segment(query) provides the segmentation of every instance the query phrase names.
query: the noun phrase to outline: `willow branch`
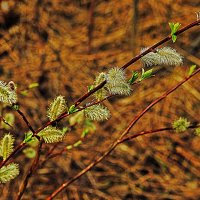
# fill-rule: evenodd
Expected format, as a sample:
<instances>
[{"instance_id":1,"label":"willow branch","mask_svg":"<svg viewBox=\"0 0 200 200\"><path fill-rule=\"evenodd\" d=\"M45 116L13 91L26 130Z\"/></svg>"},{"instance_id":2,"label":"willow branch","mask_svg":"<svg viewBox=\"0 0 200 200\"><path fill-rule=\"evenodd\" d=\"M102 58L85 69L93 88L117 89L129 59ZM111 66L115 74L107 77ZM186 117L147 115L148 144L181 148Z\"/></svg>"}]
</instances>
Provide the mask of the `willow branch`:
<instances>
[{"instance_id":1,"label":"willow branch","mask_svg":"<svg viewBox=\"0 0 200 200\"><path fill-rule=\"evenodd\" d=\"M151 52L158 47L163 44L172 39L172 37L173 36L169 35L168 36L164 38L160 41L148 48L147 50L136 56L128 62L121 67L121 69L125 69L131 65L132 64L139 60L140 58L147 54ZM200 22L200 19L197 20L192 23L187 25L175 33L176 37L177 36L191 28L195 26L198 26Z\"/></svg>"},{"instance_id":2,"label":"willow branch","mask_svg":"<svg viewBox=\"0 0 200 200\"><path fill-rule=\"evenodd\" d=\"M144 131L134 134L133 135L122 138L119 142L120 143L118 144L123 143L127 141L129 141L136 138L140 136L147 135L159 132L170 131L174 131L174 128L172 127L164 127L166 128L161 128L152 130ZM192 125L188 127L188 129L192 129L197 128L200 126L198 125Z\"/></svg>"},{"instance_id":3,"label":"willow branch","mask_svg":"<svg viewBox=\"0 0 200 200\"><path fill-rule=\"evenodd\" d=\"M173 36L169 35L163 39L150 47L146 50L143 52L139 54L133 58L128 62L121 67L123 70L130 66L132 64L139 60L142 57L147 54L151 52L156 48L163 44L172 39L172 37ZM92 90L85 94L81 97L75 102L75 106L77 106L86 99L98 90L102 88L106 83L106 81L103 81L103 82ZM198 26L200 22L200 19L199 19L187 25L178 31L176 33L177 36L186 31L195 26Z\"/></svg>"},{"instance_id":4,"label":"willow branch","mask_svg":"<svg viewBox=\"0 0 200 200\"><path fill-rule=\"evenodd\" d=\"M191 77L195 76L196 74L200 72L200 68L194 72L191 76L187 77L180 82L175 86L156 99L143 110L131 121L126 129L122 132L117 140L113 142L107 150L107 151L104 152L102 156L101 156L96 159L84 169L81 171L76 175L69 180L70 181L65 182L52 193L47 199L47 200L51 200L52 199L56 196L63 190L86 173L89 171L100 162L116 148L121 142L124 136L125 137L127 135L132 128L143 115L151 108L162 100L166 98L167 96L173 92L183 84L188 81Z\"/></svg>"}]
</instances>

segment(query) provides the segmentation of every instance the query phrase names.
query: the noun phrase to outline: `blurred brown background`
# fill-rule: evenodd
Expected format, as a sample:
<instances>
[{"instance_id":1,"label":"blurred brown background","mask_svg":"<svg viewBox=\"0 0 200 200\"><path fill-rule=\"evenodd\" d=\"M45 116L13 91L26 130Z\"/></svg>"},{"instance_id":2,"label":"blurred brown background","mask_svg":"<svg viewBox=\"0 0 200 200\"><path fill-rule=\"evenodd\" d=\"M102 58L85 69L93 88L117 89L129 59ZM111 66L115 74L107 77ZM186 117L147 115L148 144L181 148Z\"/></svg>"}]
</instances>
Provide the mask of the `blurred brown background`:
<instances>
[{"instance_id":1,"label":"blurred brown background","mask_svg":"<svg viewBox=\"0 0 200 200\"><path fill-rule=\"evenodd\" d=\"M196 19L195 12L200 11L200 3L196 0L146 0L126 0L122 1L112 0L24 0L12 1L0 0L0 79L7 82L11 80L18 84L20 107L27 115L35 130L47 121L46 110L50 102L59 94L66 96L69 106L87 90L87 86L92 84L96 74L115 66L121 66L139 53L141 48L152 45L170 33L168 22L179 22L184 26ZM56 199L83 200L105 199L114 200L139 199L137 200L156 199L170 200L175 199L200 199L200 161L199 156L200 138L193 135L191 130L182 134L176 134L168 132L141 137L133 141L122 144L109 156L105 160L59 195ZM179 36L175 45L171 41L164 45L174 47L184 58L184 65L173 68L160 68L154 78L145 81L139 85L133 86L133 94L128 97L115 97L105 103L112 113L112 118L106 122L96 124L96 131L89 135L82 145L67 152L62 156L51 160L32 177L22 199L27 200L33 199L42 200L56 188L65 181L85 167L97 154L103 152L119 135L133 117L153 100L186 76L189 67L192 63L200 66L200 34L198 26ZM137 124L131 132L134 133L144 130L169 126L171 122L180 117L187 117L190 122L198 121L200 116L200 101L199 74L160 103L152 108ZM10 183L0 187L1 199L14 199L22 179L31 162L31 161L22 154L15 157L20 166L21 175ZM23 139L23 135L28 129L19 116L15 113L16 119L14 129L9 132L14 134L18 143ZM79 128L73 128L63 143L68 146L81 137ZM31 90L26 97L19 93L28 87L32 82L39 82L39 87ZM142 63L138 62L128 68L126 76L131 77L131 71L141 69ZM43 155L50 148L49 144L43 146ZM62 148L63 144L60 144L55 151ZM62 124L68 124L66 118ZM0 136L5 132L1 131Z\"/></svg>"}]
</instances>

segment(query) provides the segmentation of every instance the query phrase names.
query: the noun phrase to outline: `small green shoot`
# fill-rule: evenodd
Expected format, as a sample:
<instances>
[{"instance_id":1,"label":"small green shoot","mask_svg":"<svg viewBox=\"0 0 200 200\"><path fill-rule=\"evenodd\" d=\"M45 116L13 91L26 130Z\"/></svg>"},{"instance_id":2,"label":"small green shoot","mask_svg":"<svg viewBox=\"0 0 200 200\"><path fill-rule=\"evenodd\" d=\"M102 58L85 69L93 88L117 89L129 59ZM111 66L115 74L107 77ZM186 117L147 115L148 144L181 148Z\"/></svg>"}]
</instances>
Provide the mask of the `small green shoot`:
<instances>
[{"instance_id":1,"label":"small green shoot","mask_svg":"<svg viewBox=\"0 0 200 200\"><path fill-rule=\"evenodd\" d=\"M137 79L139 77L139 73L135 71L132 72L132 76L129 80L128 83L132 85Z\"/></svg>"},{"instance_id":2,"label":"small green shoot","mask_svg":"<svg viewBox=\"0 0 200 200\"><path fill-rule=\"evenodd\" d=\"M34 83L29 84L28 88L31 89L35 88L39 86L39 83L36 82Z\"/></svg>"},{"instance_id":3,"label":"small green shoot","mask_svg":"<svg viewBox=\"0 0 200 200\"><path fill-rule=\"evenodd\" d=\"M88 92L89 92L94 89L94 85L90 85L89 87L88 85Z\"/></svg>"},{"instance_id":4,"label":"small green shoot","mask_svg":"<svg viewBox=\"0 0 200 200\"><path fill-rule=\"evenodd\" d=\"M78 111L78 109L74 106L76 105L72 105L69 109L68 114L71 114Z\"/></svg>"},{"instance_id":5,"label":"small green shoot","mask_svg":"<svg viewBox=\"0 0 200 200\"><path fill-rule=\"evenodd\" d=\"M31 140L32 142L33 133L32 132L29 132L25 133L25 138L23 142L26 143L30 142Z\"/></svg>"},{"instance_id":6,"label":"small green shoot","mask_svg":"<svg viewBox=\"0 0 200 200\"><path fill-rule=\"evenodd\" d=\"M171 34L173 43L175 43L177 39L176 33L180 27L182 25L179 23L171 23L170 21L169 25L171 30Z\"/></svg>"},{"instance_id":7,"label":"small green shoot","mask_svg":"<svg viewBox=\"0 0 200 200\"><path fill-rule=\"evenodd\" d=\"M190 66L188 74L189 76L192 75L195 70L197 66L195 65L191 65L193 66Z\"/></svg>"},{"instance_id":8,"label":"small green shoot","mask_svg":"<svg viewBox=\"0 0 200 200\"><path fill-rule=\"evenodd\" d=\"M147 79L153 76L152 73L153 73L153 69L152 69L145 71L142 67L142 73L140 78L139 81L144 81L142 80Z\"/></svg>"}]
</instances>

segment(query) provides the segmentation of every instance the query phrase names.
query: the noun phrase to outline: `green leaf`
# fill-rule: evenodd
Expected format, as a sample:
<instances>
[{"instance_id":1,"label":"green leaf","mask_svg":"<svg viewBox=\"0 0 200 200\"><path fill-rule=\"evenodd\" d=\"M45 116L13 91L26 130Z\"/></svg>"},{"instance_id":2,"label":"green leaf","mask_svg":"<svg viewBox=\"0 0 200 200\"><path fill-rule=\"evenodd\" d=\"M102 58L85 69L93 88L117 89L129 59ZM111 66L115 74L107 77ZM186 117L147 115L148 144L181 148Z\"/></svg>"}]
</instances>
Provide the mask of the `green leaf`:
<instances>
[{"instance_id":1,"label":"green leaf","mask_svg":"<svg viewBox=\"0 0 200 200\"><path fill-rule=\"evenodd\" d=\"M188 74L189 76L192 75L192 74L195 70L197 66L195 65L191 65L193 66L190 66Z\"/></svg>"},{"instance_id":2,"label":"green leaf","mask_svg":"<svg viewBox=\"0 0 200 200\"><path fill-rule=\"evenodd\" d=\"M63 127L62 131L63 133L67 133L69 130L69 128L67 127Z\"/></svg>"},{"instance_id":3,"label":"green leaf","mask_svg":"<svg viewBox=\"0 0 200 200\"><path fill-rule=\"evenodd\" d=\"M28 88L31 89L39 86L39 83L36 82L34 83L29 84Z\"/></svg>"},{"instance_id":4,"label":"green leaf","mask_svg":"<svg viewBox=\"0 0 200 200\"><path fill-rule=\"evenodd\" d=\"M176 33L180 27L182 25L179 23L175 23L174 26L174 30L173 28L174 32L175 33Z\"/></svg>"},{"instance_id":5,"label":"green leaf","mask_svg":"<svg viewBox=\"0 0 200 200\"><path fill-rule=\"evenodd\" d=\"M177 39L177 36L173 34L172 36L172 40L174 44L175 43Z\"/></svg>"},{"instance_id":6,"label":"green leaf","mask_svg":"<svg viewBox=\"0 0 200 200\"><path fill-rule=\"evenodd\" d=\"M179 28L180 28L181 24L179 23L171 23L170 21L169 25L171 30L171 34L173 43L176 41L177 37L176 35L175 35Z\"/></svg>"},{"instance_id":7,"label":"green leaf","mask_svg":"<svg viewBox=\"0 0 200 200\"><path fill-rule=\"evenodd\" d=\"M76 105L72 105L69 109L68 114L71 114L78 111L78 109L74 106Z\"/></svg>"},{"instance_id":8,"label":"green leaf","mask_svg":"<svg viewBox=\"0 0 200 200\"><path fill-rule=\"evenodd\" d=\"M170 21L169 25L171 30L171 34L175 34L177 32L181 25L180 23L171 23Z\"/></svg>"},{"instance_id":9,"label":"green leaf","mask_svg":"<svg viewBox=\"0 0 200 200\"><path fill-rule=\"evenodd\" d=\"M14 104L12 107L12 109L16 111L19 110L20 106L18 104Z\"/></svg>"},{"instance_id":10,"label":"green leaf","mask_svg":"<svg viewBox=\"0 0 200 200\"><path fill-rule=\"evenodd\" d=\"M92 133L96 131L96 125L93 123L94 122L88 119L86 119L84 123L85 130L86 129L88 129L90 133Z\"/></svg>"},{"instance_id":11,"label":"green leaf","mask_svg":"<svg viewBox=\"0 0 200 200\"><path fill-rule=\"evenodd\" d=\"M74 147L71 145L70 145L66 146L67 151L68 150L70 150Z\"/></svg>"},{"instance_id":12,"label":"green leaf","mask_svg":"<svg viewBox=\"0 0 200 200\"><path fill-rule=\"evenodd\" d=\"M32 140L28 141L28 145L32 147L34 147L38 146L39 142L39 141L36 137L32 137Z\"/></svg>"},{"instance_id":13,"label":"green leaf","mask_svg":"<svg viewBox=\"0 0 200 200\"><path fill-rule=\"evenodd\" d=\"M76 114L70 116L69 118L69 122L70 126L73 126L77 124L81 124L84 120L84 112L83 111L79 111L81 112L77 112Z\"/></svg>"},{"instance_id":14,"label":"green leaf","mask_svg":"<svg viewBox=\"0 0 200 200\"><path fill-rule=\"evenodd\" d=\"M89 133L89 129L85 128L87 129L84 129L81 135L81 138L83 138Z\"/></svg>"},{"instance_id":15,"label":"green leaf","mask_svg":"<svg viewBox=\"0 0 200 200\"><path fill-rule=\"evenodd\" d=\"M200 127L196 128L194 133L196 136L200 136Z\"/></svg>"},{"instance_id":16,"label":"green leaf","mask_svg":"<svg viewBox=\"0 0 200 200\"><path fill-rule=\"evenodd\" d=\"M31 147L24 149L23 152L24 153L26 157L31 159L35 157L36 155L36 150Z\"/></svg>"},{"instance_id":17,"label":"green leaf","mask_svg":"<svg viewBox=\"0 0 200 200\"><path fill-rule=\"evenodd\" d=\"M80 140L78 141L72 146L77 147L82 144L82 141Z\"/></svg>"},{"instance_id":18,"label":"green leaf","mask_svg":"<svg viewBox=\"0 0 200 200\"><path fill-rule=\"evenodd\" d=\"M28 90L24 90L20 92L21 95L26 96L28 95Z\"/></svg>"},{"instance_id":19,"label":"green leaf","mask_svg":"<svg viewBox=\"0 0 200 200\"><path fill-rule=\"evenodd\" d=\"M88 85L88 92L89 92L94 89L94 85L90 85L89 87Z\"/></svg>"},{"instance_id":20,"label":"green leaf","mask_svg":"<svg viewBox=\"0 0 200 200\"><path fill-rule=\"evenodd\" d=\"M142 74L140 79L139 80L141 81L145 79L149 78L153 76L152 73L153 73L153 69L152 69L145 71L144 70L142 67Z\"/></svg>"},{"instance_id":21,"label":"green leaf","mask_svg":"<svg viewBox=\"0 0 200 200\"><path fill-rule=\"evenodd\" d=\"M4 118L5 120L9 125L8 125L4 122L2 120L1 125L1 127L7 130L10 130L12 128L9 126L13 126L15 119L15 115L14 117L13 113L6 113Z\"/></svg>"},{"instance_id":22,"label":"green leaf","mask_svg":"<svg viewBox=\"0 0 200 200\"><path fill-rule=\"evenodd\" d=\"M139 77L139 73L135 71L132 72L132 77L130 78L128 82L129 84L133 84L137 79Z\"/></svg>"},{"instance_id":23,"label":"green leaf","mask_svg":"<svg viewBox=\"0 0 200 200\"><path fill-rule=\"evenodd\" d=\"M169 24L171 31L172 34L174 27L174 23L170 22L169 23Z\"/></svg>"},{"instance_id":24,"label":"green leaf","mask_svg":"<svg viewBox=\"0 0 200 200\"><path fill-rule=\"evenodd\" d=\"M30 142L31 140L32 142L33 137L32 139L33 135L33 133L32 132L28 132L26 133L25 134L25 138L23 142L26 143Z\"/></svg>"}]
</instances>

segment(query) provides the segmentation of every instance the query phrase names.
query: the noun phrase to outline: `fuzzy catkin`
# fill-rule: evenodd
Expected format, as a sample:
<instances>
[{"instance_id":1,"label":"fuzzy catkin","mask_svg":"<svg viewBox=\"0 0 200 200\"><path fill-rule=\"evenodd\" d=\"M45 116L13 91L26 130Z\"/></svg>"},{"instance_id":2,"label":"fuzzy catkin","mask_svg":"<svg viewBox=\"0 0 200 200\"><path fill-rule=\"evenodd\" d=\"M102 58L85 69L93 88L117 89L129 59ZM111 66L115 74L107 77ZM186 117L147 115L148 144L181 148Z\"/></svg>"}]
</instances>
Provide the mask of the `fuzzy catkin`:
<instances>
[{"instance_id":1,"label":"fuzzy catkin","mask_svg":"<svg viewBox=\"0 0 200 200\"><path fill-rule=\"evenodd\" d=\"M57 129L56 127L49 126L47 127L38 133L38 136L42 137L44 139L45 143L52 143L61 142L63 140L65 133L62 131Z\"/></svg>"},{"instance_id":2,"label":"fuzzy catkin","mask_svg":"<svg viewBox=\"0 0 200 200\"><path fill-rule=\"evenodd\" d=\"M105 86L107 89L111 94L128 95L131 93L131 89L129 84L127 82L125 76L125 71L119 68L113 68L108 71L107 80L107 84Z\"/></svg>"},{"instance_id":3,"label":"fuzzy catkin","mask_svg":"<svg viewBox=\"0 0 200 200\"><path fill-rule=\"evenodd\" d=\"M174 49L170 47L162 47L164 48L156 49L155 48L155 52L150 52L141 58L142 63L147 67L155 66L159 65L172 66L182 65L183 61L183 57ZM142 52L143 52L148 48L144 48L143 50L142 48Z\"/></svg>"},{"instance_id":4,"label":"fuzzy catkin","mask_svg":"<svg viewBox=\"0 0 200 200\"><path fill-rule=\"evenodd\" d=\"M101 100L105 98L107 96L108 92L105 88L106 87L104 87L100 89L95 92L94 95L97 100ZM106 80L107 76L103 71L102 73L98 73L100 74L96 77L94 84L94 87L96 87L104 81Z\"/></svg>"},{"instance_id":5,"label":"fuzzy catkin","mask_svg":"<svg viewBox=\"0 0 200 200\"><path fill-rule=\"evenodd\" d=\"M0 81L0 101L4 103L13 104L17 102L16 86L15 85L13 81L10 81L7 85L4 81Z\"/></svg>"},{"instance_id":6,"label":"fuzzy catkin","mask_svg":"<svg viewBox=\"0 0 200 200\"><path fill-rule=\"evenodd\" d=\"M3 166L0 170L0 183L5 183L13 179L17 176L19 175L19 168L18 164L14 163L11 163L6 166Z\"/></svg>"},{"instance_id":7,"label":"fuzzy catkin","mask_svg":"<svg viewBox=\"0 0 200 200\"><path fill-rule=\"evenodd\" d=\"M12 135L10 134L5 134L0 143L0 156L2 156L4 161L5 160L6 160L11 153L12 153L14 146L13 147L14 141L14 139Z\"/></svg>"},{"instance_id":8,"label":"fuzzy catkin","mask_svg":"<svg viewBox=\"0 0 200 200\"><path fill-rule=\"evenodd\" d=\"M104 106L99 104L100 105L94 105L89 107L84 110L84 114L86 118L96 121L100 121L107 120L110 116L110 111L107 109L108 108Z\"/></svg>"},{"instance_id":9,"label":"fuzzy catkin","mask_svg":"<svg viewBox=\"0 0 200 200\"><path fill-rule=\"evenodd\" d=\"M47 113L48 118L52 121L54 120L64 112L67 111L66 101L65 101L64 97L60 95L59 97L58 95L50 105L48 110Z\"/></svg>"}]
</instances>

